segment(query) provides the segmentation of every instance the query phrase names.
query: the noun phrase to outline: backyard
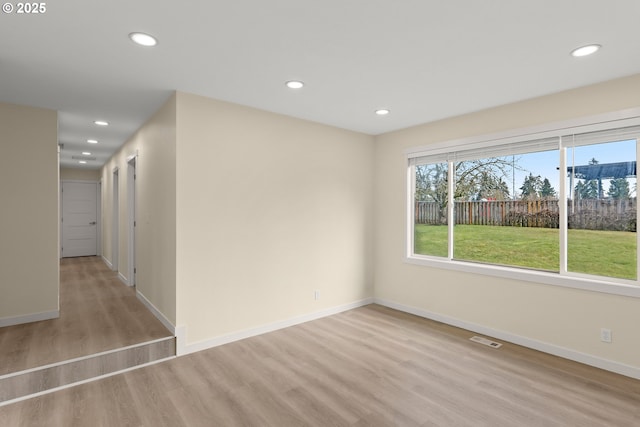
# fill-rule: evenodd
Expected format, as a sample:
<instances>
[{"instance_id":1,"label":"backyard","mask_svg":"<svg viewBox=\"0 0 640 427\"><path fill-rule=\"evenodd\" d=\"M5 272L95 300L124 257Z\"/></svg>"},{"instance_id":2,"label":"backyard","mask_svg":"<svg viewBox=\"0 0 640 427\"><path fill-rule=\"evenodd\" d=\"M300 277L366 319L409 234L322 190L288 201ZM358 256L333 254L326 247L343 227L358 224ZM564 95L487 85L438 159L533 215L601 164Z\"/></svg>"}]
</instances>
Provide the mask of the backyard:
<instances>
[{"instance_id":1,"label":"backyard","mask_svg":"<svg viewBox=\"0 0 640 427\"><path fill-rule=\"evenodd\" d=\"M554 228L523 227L480 225L456 225L454 229L454 259L520 267L559 272L559 230ZM568 229L568 271L573 272L636 280L636 232L572 229ZM438 225L415 224L415 254L447 257L447 225Z\"/></svg>"}]
</instances>

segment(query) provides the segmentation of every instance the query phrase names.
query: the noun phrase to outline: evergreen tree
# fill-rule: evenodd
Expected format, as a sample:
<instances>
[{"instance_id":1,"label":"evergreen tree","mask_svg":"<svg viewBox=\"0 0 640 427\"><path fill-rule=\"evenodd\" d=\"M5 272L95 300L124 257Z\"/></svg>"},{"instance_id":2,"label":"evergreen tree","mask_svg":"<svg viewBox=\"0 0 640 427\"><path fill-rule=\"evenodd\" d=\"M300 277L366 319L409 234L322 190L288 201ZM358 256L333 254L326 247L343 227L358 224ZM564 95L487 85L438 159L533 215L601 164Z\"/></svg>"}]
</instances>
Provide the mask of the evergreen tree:
<instances>
[{"instance_id":1,"label":"evergreen tree","mask_svg":"<svg viewBox=\"0 0 640 427\"><path fill-rule=\"evenodd\" d=\"M594 179L595 180L584 181L580 181L576 184L575 189L576 198L581 199L598 199L599 192L598 185L598 181Z\"/></svg>"},{"instance_id":2,"label":"evergreen tree","mask_svg":"<svg viewBox=\"0 0 640 427\"><path fill-rule=\"evenodd\" d=\"M624 199L629 198L630 194L629 184L626 178L618 178L611 180L608 192L609 197L616 199Z\"/></svg>"},{"instance_id":3,"label":"evergreen tree","mask_svg":"<svg viewBox=\"0 0 640 427\"><path fill-rule=\"evenodd\" d=\"M554 188L552 187L548 178L545 178L542 183L542 185L540 189L540 196L544 198L553 198L557 197L557 194Z\"/></svg>"},{"instance_id":4,"label":"evergreen tree","mask_svg":"<svg viewBox=\"0 0 640 427\"><path fill-rule=\"evenodd\" d=\"M521 195L521 199L537 199L540 195L540 191L542 187L542 180L540 175L534 176L531 172L525 179L522 186L520 187Z\"/></svg>"}]
</instances>

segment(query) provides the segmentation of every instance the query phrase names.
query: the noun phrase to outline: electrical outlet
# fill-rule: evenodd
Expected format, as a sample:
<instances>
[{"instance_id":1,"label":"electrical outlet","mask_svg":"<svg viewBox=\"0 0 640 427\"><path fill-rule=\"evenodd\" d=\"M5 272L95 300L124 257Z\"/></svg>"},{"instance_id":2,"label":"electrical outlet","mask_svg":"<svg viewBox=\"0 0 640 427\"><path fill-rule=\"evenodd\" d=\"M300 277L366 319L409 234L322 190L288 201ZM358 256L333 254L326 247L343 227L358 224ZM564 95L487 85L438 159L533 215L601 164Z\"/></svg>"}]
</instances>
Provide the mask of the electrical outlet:
<instances>
[{"instance_id":1,"label":"electrical outlet","mask_svg":"<svg viewBox=\"0 0 640 427\"><path fill-rule=\"evenodd\" d=\"M602 328L601 329L600 334L600 338L602 342L609 343L613 342L612 341L612 332L610 329Z\"/></svg>"},{"instance_id":2,"label":"electrical outlet","mask_svg":"<svg viewBox=\"0 0 640 427\"><path fill-rule=\"evenodd\" d=\"M320 296L320 292L319 290L315 290L314 293L314 298L315 300L319 300Z\"/></svg>"}]
</instances>

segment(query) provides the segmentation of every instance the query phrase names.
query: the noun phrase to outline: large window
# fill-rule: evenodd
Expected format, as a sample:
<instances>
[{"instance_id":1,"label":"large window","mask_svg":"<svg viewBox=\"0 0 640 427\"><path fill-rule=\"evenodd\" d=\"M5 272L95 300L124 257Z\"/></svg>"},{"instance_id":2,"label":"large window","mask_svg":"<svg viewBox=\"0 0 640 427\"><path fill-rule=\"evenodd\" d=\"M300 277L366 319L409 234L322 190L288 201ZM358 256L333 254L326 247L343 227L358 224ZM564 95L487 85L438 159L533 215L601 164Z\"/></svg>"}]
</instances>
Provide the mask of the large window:
<instances>
[{"instance_id":1,"label":"large window","mask_svg":"<svg viewBox=\"0 0 640 427\"><path fill-rule=\"evenodd\" d=\"M554 271L559 271L559 260L558 251L559 233L557 183L558 149L502 157L480 158L453 164L456 174L456 196L454 200L455 226L453 236L454 259Z\"/></svg>"},{"instance_id":2,"label":"large window","mask_svg":"<svg viewBox=\"0 0 640 427\"><path fill-rule=\"evenodd\" d=\"M626 120L612 130L611 124L593 125L540 133L538 137L511 137L493 141L474 141L417 150L408 154L409 176L408 255L411 259L506 267L557 274L564 277L588 278L627 285L637 285L637 213L636 154L640 120Z\"/></svg>"},{"instance_id":3,"label":"large window","mask_svg":"<svg viewBox=\"0 0 640 427\"><path fill-rule=\"evenodd\" d=\"M415 252L419 254L446 257L448 253L447 227L448 223L447 207L448 201L448 163L435 163L433 164L420 164L415 166L415 221L414 236Z\"/></svg>"},{"instance_id":4,"label":"large window","mask_svg":"<svg viewBox=\"0 0 640 427\"><path fill-rule=\"evenodd\" d=\"M586 134L566 139L568 207L567 269L571 272L635 280L637 279L636 198L636 139L626 139L635 135L620 135L603 133L594 135Z\"/></svg>"}]
</instances>

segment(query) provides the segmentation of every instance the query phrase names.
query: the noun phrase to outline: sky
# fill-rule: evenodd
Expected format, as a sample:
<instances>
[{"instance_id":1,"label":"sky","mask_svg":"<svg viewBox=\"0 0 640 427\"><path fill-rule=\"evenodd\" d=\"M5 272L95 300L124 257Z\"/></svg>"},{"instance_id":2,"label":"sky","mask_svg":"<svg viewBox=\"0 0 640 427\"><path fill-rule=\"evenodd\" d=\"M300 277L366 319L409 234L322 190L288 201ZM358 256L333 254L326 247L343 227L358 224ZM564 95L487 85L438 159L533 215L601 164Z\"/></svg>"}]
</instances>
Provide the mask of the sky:
<instances>
[{"instance_id":1,"label":"sky","mask_svg":"<svg viewBox=\"0 0 640 427\"><path fill-rule=\"evenodd\" d=\"M511 194L513 194L513 188L514 180L516 194L520 193L519 189L522 185L526 176L531 172L534 176L540 175L542 179L547 178L558 194L559 190L559 151L556 150L515 156L516 165L525 170L516 170L505 180L508 184ZM572 165L572 156L576 166L587 165L591 159L595 158L600 164L632 161L636 161L636 140L581 146L567 150L567 166ZM629 178L630 190L635 190L636 178ZM606 193L609 187L609 180L603 180L603 187ZM637 195L633 191L632 196Z\"/></svg>"}]
</instances>

